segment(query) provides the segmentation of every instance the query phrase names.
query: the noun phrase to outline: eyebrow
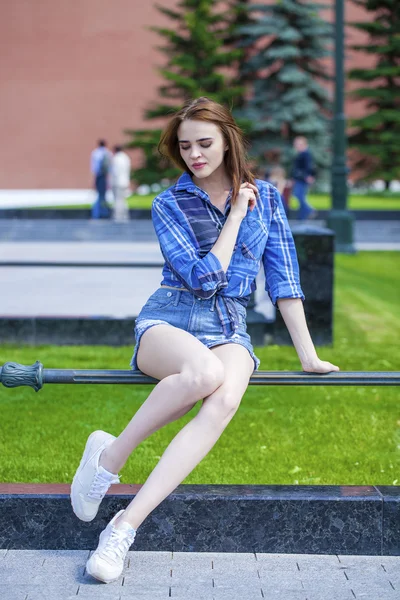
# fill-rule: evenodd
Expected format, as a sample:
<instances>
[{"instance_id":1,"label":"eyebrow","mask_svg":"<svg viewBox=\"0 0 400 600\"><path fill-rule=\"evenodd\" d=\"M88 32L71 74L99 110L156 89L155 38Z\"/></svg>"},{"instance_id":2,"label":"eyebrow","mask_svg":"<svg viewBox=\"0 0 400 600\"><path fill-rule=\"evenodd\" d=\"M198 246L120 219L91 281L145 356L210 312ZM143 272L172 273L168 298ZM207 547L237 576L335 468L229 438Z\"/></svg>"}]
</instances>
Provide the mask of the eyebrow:
<instances>
[{"instance_id":1,"label":"eyebrow","mask_svg":"<svg viewBox=\"0 0 400 600\"><path fill-rule=\"evenodd\" d=\"M202 138L195 140L198 142L209 140L213 140L215 138L209 137L205 137L207 138ZM187 140L178 140L179 143L191 143Z\"/></svg>"}]
</instances>

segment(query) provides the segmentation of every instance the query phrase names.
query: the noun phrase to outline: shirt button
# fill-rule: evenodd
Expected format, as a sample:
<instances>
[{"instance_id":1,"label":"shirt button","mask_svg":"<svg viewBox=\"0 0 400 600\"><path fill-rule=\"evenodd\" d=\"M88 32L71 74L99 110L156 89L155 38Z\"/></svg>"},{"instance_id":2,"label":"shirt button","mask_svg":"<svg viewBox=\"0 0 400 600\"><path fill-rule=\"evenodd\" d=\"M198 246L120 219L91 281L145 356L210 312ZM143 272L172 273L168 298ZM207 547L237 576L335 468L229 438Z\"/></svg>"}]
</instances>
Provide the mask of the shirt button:
<instances>
[{"instance_id":1,"label":"shirt button","mask_svg":"<svg viewBox=\"0 0 400 600\"><path fill-rule=\"evenodd\" d=\"M171 297L172 296L172 292L168 292L167 295L167 297Z\"/></svg>"}]
</instances>

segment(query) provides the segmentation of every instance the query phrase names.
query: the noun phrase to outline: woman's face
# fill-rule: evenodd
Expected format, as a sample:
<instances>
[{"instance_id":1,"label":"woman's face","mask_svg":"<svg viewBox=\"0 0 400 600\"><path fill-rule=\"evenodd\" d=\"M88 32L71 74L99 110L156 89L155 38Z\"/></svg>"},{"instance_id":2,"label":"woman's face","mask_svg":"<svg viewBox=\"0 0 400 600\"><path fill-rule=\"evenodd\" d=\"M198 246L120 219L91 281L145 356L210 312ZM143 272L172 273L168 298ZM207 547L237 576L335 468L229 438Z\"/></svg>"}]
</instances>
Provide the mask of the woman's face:
<instances>
[{"instance_id":1,"label":"woman's face","mask_svg":"<svg viewBox=\"0 0 400 600\"><path fill-rule=\"evenodd\" d=\"M227 146L225 142L221 131L218 126L213 123L196 120L184 120L180 125L178 129L178 141L182 158L192 173L199 179L203 179L209 176L219 168L223 164L225 151L227 150Z\"/></svg>"}]
</instances>

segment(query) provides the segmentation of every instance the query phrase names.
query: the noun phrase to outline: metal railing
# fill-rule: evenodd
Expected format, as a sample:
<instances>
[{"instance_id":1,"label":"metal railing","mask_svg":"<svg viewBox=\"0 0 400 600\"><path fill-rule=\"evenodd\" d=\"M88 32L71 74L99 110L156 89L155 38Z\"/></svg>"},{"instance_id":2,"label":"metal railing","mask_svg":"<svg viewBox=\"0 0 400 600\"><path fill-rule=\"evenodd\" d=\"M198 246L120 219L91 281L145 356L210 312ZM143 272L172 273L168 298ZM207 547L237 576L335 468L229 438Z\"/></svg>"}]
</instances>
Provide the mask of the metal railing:
<instances>
[{"instance_id":1,"label":"metal railing","mask_svg":"<svg viewBox=\"0 0 400 600\"><path fill-rule=\"evenodd\" d=\"M45 383L54 384L157 384L158 380L144 375L141 371L123 370L85 370L63 369L46 369L38 360L33 365L27 366L12 362L5 363L0 369L0 381L5 387L10 388L22 386L28 386L38 391L42 388ZM257 371L250 377L249 385L281 385L285 386L290 385L308 386L312 385L333 386L400 386L400 372L348 372L344 371L321 374L303 372L279 371Z\"/></svg>"}]
</instances>

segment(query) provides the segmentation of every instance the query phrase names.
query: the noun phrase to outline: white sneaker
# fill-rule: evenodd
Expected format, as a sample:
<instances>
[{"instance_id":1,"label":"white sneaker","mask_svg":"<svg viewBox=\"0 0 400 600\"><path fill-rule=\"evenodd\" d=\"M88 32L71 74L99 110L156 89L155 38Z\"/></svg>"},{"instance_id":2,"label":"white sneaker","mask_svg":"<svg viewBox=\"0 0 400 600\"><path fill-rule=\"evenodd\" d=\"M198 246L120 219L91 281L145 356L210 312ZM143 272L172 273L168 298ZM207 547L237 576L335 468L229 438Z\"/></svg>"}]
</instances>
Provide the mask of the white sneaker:
<instances>
[{"instance_id":1,"label":"white sneaker","mask_svg":"<svg viewBox=\"0 0 400 600\"><path fill-rule=\"evenodd\" d=\"M114 525L114 521L125 511L121 509L114 517L100 535L98 547L87 562L86 567L87 573L96 579L105 583L109 583L118 579L123 571L125 558L128 551L136 536L136 530L130 526L128 522L122 522L117 529Z\"/></svg>"},{"instance_id":2,"label":"white sneaker","mask_svg":"<svg viewBox=\"0 0 400 600\"><path fill-rule=\"evenodd\" d=\"M73 479L70 496L73 510L77 517L83 521L92 521L97 514L101 501L112 483L119 483L119 476L111 473L98 464L101 452L117 438L103 431L95 431L89 437L86 444L82 459Z\"/></svg>"}]
</instances>

